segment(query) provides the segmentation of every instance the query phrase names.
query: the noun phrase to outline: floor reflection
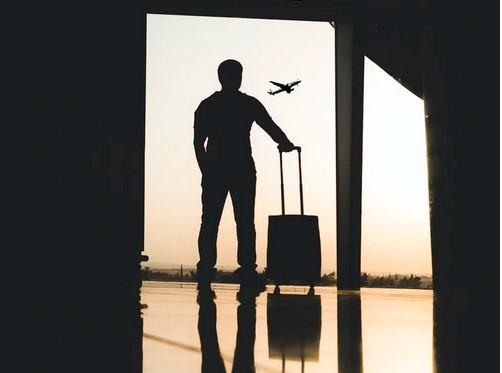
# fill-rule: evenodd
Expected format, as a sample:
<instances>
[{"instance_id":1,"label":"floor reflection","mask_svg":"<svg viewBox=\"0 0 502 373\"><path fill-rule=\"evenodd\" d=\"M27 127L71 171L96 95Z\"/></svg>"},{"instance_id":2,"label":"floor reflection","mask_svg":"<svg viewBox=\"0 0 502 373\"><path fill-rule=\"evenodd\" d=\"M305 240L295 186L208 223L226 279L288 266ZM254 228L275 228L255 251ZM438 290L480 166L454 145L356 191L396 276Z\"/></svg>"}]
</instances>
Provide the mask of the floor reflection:
<instances>
[{"instance_id":1,"label":"floor reflection","mask_svg":"<svg viewBox=\"0 0 502 373\"><path fill-rule=\"evenodd\" d=\"M248 295L238 295L239 305L237 311L238 327L232 372L235 373L241 372L245 373L250 372L255 372L254 353L256 319L256 297Z\"/></svg>"},{"instance_id":2,"label":"floor reflection","mask_svg":"<svg viewBox=\"0 0 502 373\"><path fill-rule=\"evenodd\" d=\"M264 372L268 373L295 372L346 372L365 373L380 372L435 373L454 372L458 367L458 350L452 342L458 335L446 305L434 303L431 291L388 289L364 289L360 292L338 291L334 288L318 288L315 295L308 295L308 287L285 287L281 294L273 294L273 287L256 297L239 297L237 286L216 285L216 299L196 299L196 289L184 284L183 288L161 283L150 283L142 289L142 302L149 305L144 311L143 373L178 372L188 373L195 372ZM433 329L433 304L435 325Z\"/></svg>"},{"instance_id":3,"label":"floor reflection","mask_svg":"<svg viewBox=\"0 0 502 373\"><path fill-rule=\"evenodd\" d=\"M268 336L269 358L274 359L281 359L283 373L285 370L286 360L301 361L301 371L304 372L305 366L305 361L319 361L319 352L321 332L321 295L272 294L267 294L267 322Z\"/></svg>"},{"instance_id":4,"label":"floor reflection","mask_svg":"<svg viewBox=\"0 0 502 373\"><path fill-rule=\"evenodd\" d=\"M198 329L200 341L202 358L202 364L201 373L207 373L213 372L216 373L225 372L225 366L220 351L217 334L216 325L216 306L213 300L199 301L198 325Z\"/></svg>"},{"instance_id":5,"label":"floor reflection","mask_svg":"<svg viewBox=\"0 0 502 373\"><path fill-rule=\"evenodd\" d=\"M435 294L434 299L433 318L434 322L433 326L434 368L434 373L440 373L482 371L486 371L481 366L484 359L473 364L471 357L477 346L482 346L483 351L487 345L487 341L479 338L472 338L468 331L471 326L478 327L480 320L469 316L467 305L467 298L457 294L443 295Z\"/></svg>"},{"instance_id":6,"label":"floor reflection","mask_svg":"<svg viewBox=\"0 0 502 373\"><path fill-rule=\"evenodd\" d=\"M255 373L254 354L256 315L256 296L247 294L238 293L237 298L239 305L237 309L238 329L237 331L236 344L233 361L232 373ZM220 351L216 327L217 316L216 315L216 304L212 298L204 297L198 298L199 309L198 318L198 329L201 348L202 362L201 373L221 373L226 372L225 365Z\"/></svg>"},{"instance_id":7,"label":"floor reflection","mask_svg":"<svg viewBox=\"0 0 502 373\"><path fill-rule=\"evenodd\" d=\"M359 373L363 372L362 331L361 330L361 296L359 291L339 291L337 296L338 352L338 373Z\"/></svg>"}]
</instances>

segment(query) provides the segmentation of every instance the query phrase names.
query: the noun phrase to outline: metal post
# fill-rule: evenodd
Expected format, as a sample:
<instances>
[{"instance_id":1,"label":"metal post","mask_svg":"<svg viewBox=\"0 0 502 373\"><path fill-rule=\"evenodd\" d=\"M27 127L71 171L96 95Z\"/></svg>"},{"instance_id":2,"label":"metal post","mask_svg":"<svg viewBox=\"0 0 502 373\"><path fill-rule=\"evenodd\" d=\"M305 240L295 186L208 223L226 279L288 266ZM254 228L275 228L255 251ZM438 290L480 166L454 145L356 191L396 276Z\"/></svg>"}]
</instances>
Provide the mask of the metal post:
<instances>
[{"instance_id":1,"label":"metal post","mask_svg":"<svg viewBox=\"0 0 502 373\"><path fill-rule=\"evenodd\" d=\"M360 289L361 232L361 202L362 178L363 107L364 55L358 38L357 28L352 20L345 23L337 23L336 29L336 159L337 215L337 285L339 289Z\"/></svg>"},{"instance_id":2,"label":"metal post","mask_svg":"<svg viewBox=\"0 0 502 373\"><path fill-rule=\"evenodd\" d=\"M300 201L301 215L304 215L304 207L303 192L302 177L301 158L301 148L299 147L297 147L298 154L299 168L299 183L300 197Z\"/></svg>"},{"instance_id":3,"label":"metal post","mask_svg":"<svg viewBox=\"0 0 502 373\"><path fill-rule=\"evenodd\" d=\"M282 153L283 152L279 151L280 157L280 169L281 187L281 201L282 215L285 215L285 210L284 193L284 189L283 170L283 164Z\"/></svg>"}]
</instances>

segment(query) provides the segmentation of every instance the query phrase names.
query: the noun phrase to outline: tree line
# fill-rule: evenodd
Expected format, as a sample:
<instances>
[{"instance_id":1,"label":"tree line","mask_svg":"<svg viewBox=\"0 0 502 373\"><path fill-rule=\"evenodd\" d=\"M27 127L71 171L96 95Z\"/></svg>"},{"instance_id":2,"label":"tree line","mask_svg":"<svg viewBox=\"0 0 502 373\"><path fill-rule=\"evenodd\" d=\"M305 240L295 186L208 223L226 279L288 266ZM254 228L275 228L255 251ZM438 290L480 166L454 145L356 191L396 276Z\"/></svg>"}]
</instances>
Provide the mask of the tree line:
<instances>
[{"instance_id":1,"label":"tree line","mask_svg":"<svg viewBox=\"0 0 502 373\"><path fill-rule=\"evenodd\" d=\"M403 288L418 289L425 288L421 281L421 277L411 274L408 276L397 275L375 276L363 272L361 275L361 287L378 288ZM141 269L142 276L142 280L147 281L182 282L197 282L196 273L193 269L187 272L180 271L173 273L169 273L164 271L154 270L147 267ZM227 272L219 270L215 275L214 282L221 283L238 283L233 272ZM319 286L336 286L336 277L334 272L323 275L318 283ZM299 283L297 284L293 283L293 285L303 285ZM265 276L265 270L261 274Z\"/></svg>"}]
</instances>

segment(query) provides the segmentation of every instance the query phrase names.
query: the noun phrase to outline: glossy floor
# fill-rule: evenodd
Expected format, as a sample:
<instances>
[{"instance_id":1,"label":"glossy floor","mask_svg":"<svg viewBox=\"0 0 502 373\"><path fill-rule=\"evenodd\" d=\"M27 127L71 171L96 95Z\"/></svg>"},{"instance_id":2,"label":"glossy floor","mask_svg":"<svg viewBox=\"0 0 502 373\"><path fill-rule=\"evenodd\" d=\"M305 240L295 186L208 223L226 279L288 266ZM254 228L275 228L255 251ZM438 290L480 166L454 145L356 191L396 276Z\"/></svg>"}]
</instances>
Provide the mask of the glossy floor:
<instances>
[{"instance_id":1,"label":"glossy floor","mask_svg":"<svg viewBox=\"0 0 502 373\"><path fill-rule=\"evenodd\" d=\"M237 297L238 285L213 284L216 295L215 301L198 301L194 284L183 284L155 282L144 282L142 290L142 303L148 305L143 311L144 324L143 355L143 373L172 372L307 372L433 372L433 292L428 290L382 289L363 289L359 292L342 292L334 288L316 287L315 296L307 295L308 287L281 287L281 295L272 294L273 286L255 299Z\"/></svg>"}]
</instances>

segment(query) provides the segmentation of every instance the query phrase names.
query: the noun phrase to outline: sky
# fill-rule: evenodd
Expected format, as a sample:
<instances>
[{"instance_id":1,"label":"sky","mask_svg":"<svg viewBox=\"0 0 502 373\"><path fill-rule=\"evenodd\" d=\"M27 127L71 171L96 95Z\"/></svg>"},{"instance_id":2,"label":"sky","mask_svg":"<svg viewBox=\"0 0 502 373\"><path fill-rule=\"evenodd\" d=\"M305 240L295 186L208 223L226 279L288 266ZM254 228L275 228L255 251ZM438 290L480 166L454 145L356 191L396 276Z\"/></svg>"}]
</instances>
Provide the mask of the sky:
<instances>
[{"instance_id":1,"label":"sky","mask_svg":"<svg viewBox=\"0 0 502 373\"><path fill-rule=\"evenodd\" d=\"M145 196L145 253L150 256L150 265L177 265L194 266L198 260L197 241L201 211L200 174L193 149L193 114L199 102L221 88L216 74L219 63L228 58L236 59L244 66L241 91L259 99L294 144L302 146L302 162L305 214L319 216L323 271L334 271L336 266L335 113L334 29L329 23L319 22L287 21L162 15L147 15L147 30ZM423 102L405 89L370 61L365 59L365 78L362 220L362 270L373 273L412 273L427 274L431 273ZM267 216L280 214L280 182L278 153L275 142L255 124L251 132L251 140L257 171L257 190L255 216L257 235L257 263L260 269L266 266ZM237 267L235 223L233 219L231 201L228 196L221 222L218 239L218 268L233 268ZM297 157L291 152L285 156L286 213L299 213ZM290 82L297 79L303 80L291 94L268 95L267 90L274 87L268 81Z\"/></svg>"}]
</instances>

